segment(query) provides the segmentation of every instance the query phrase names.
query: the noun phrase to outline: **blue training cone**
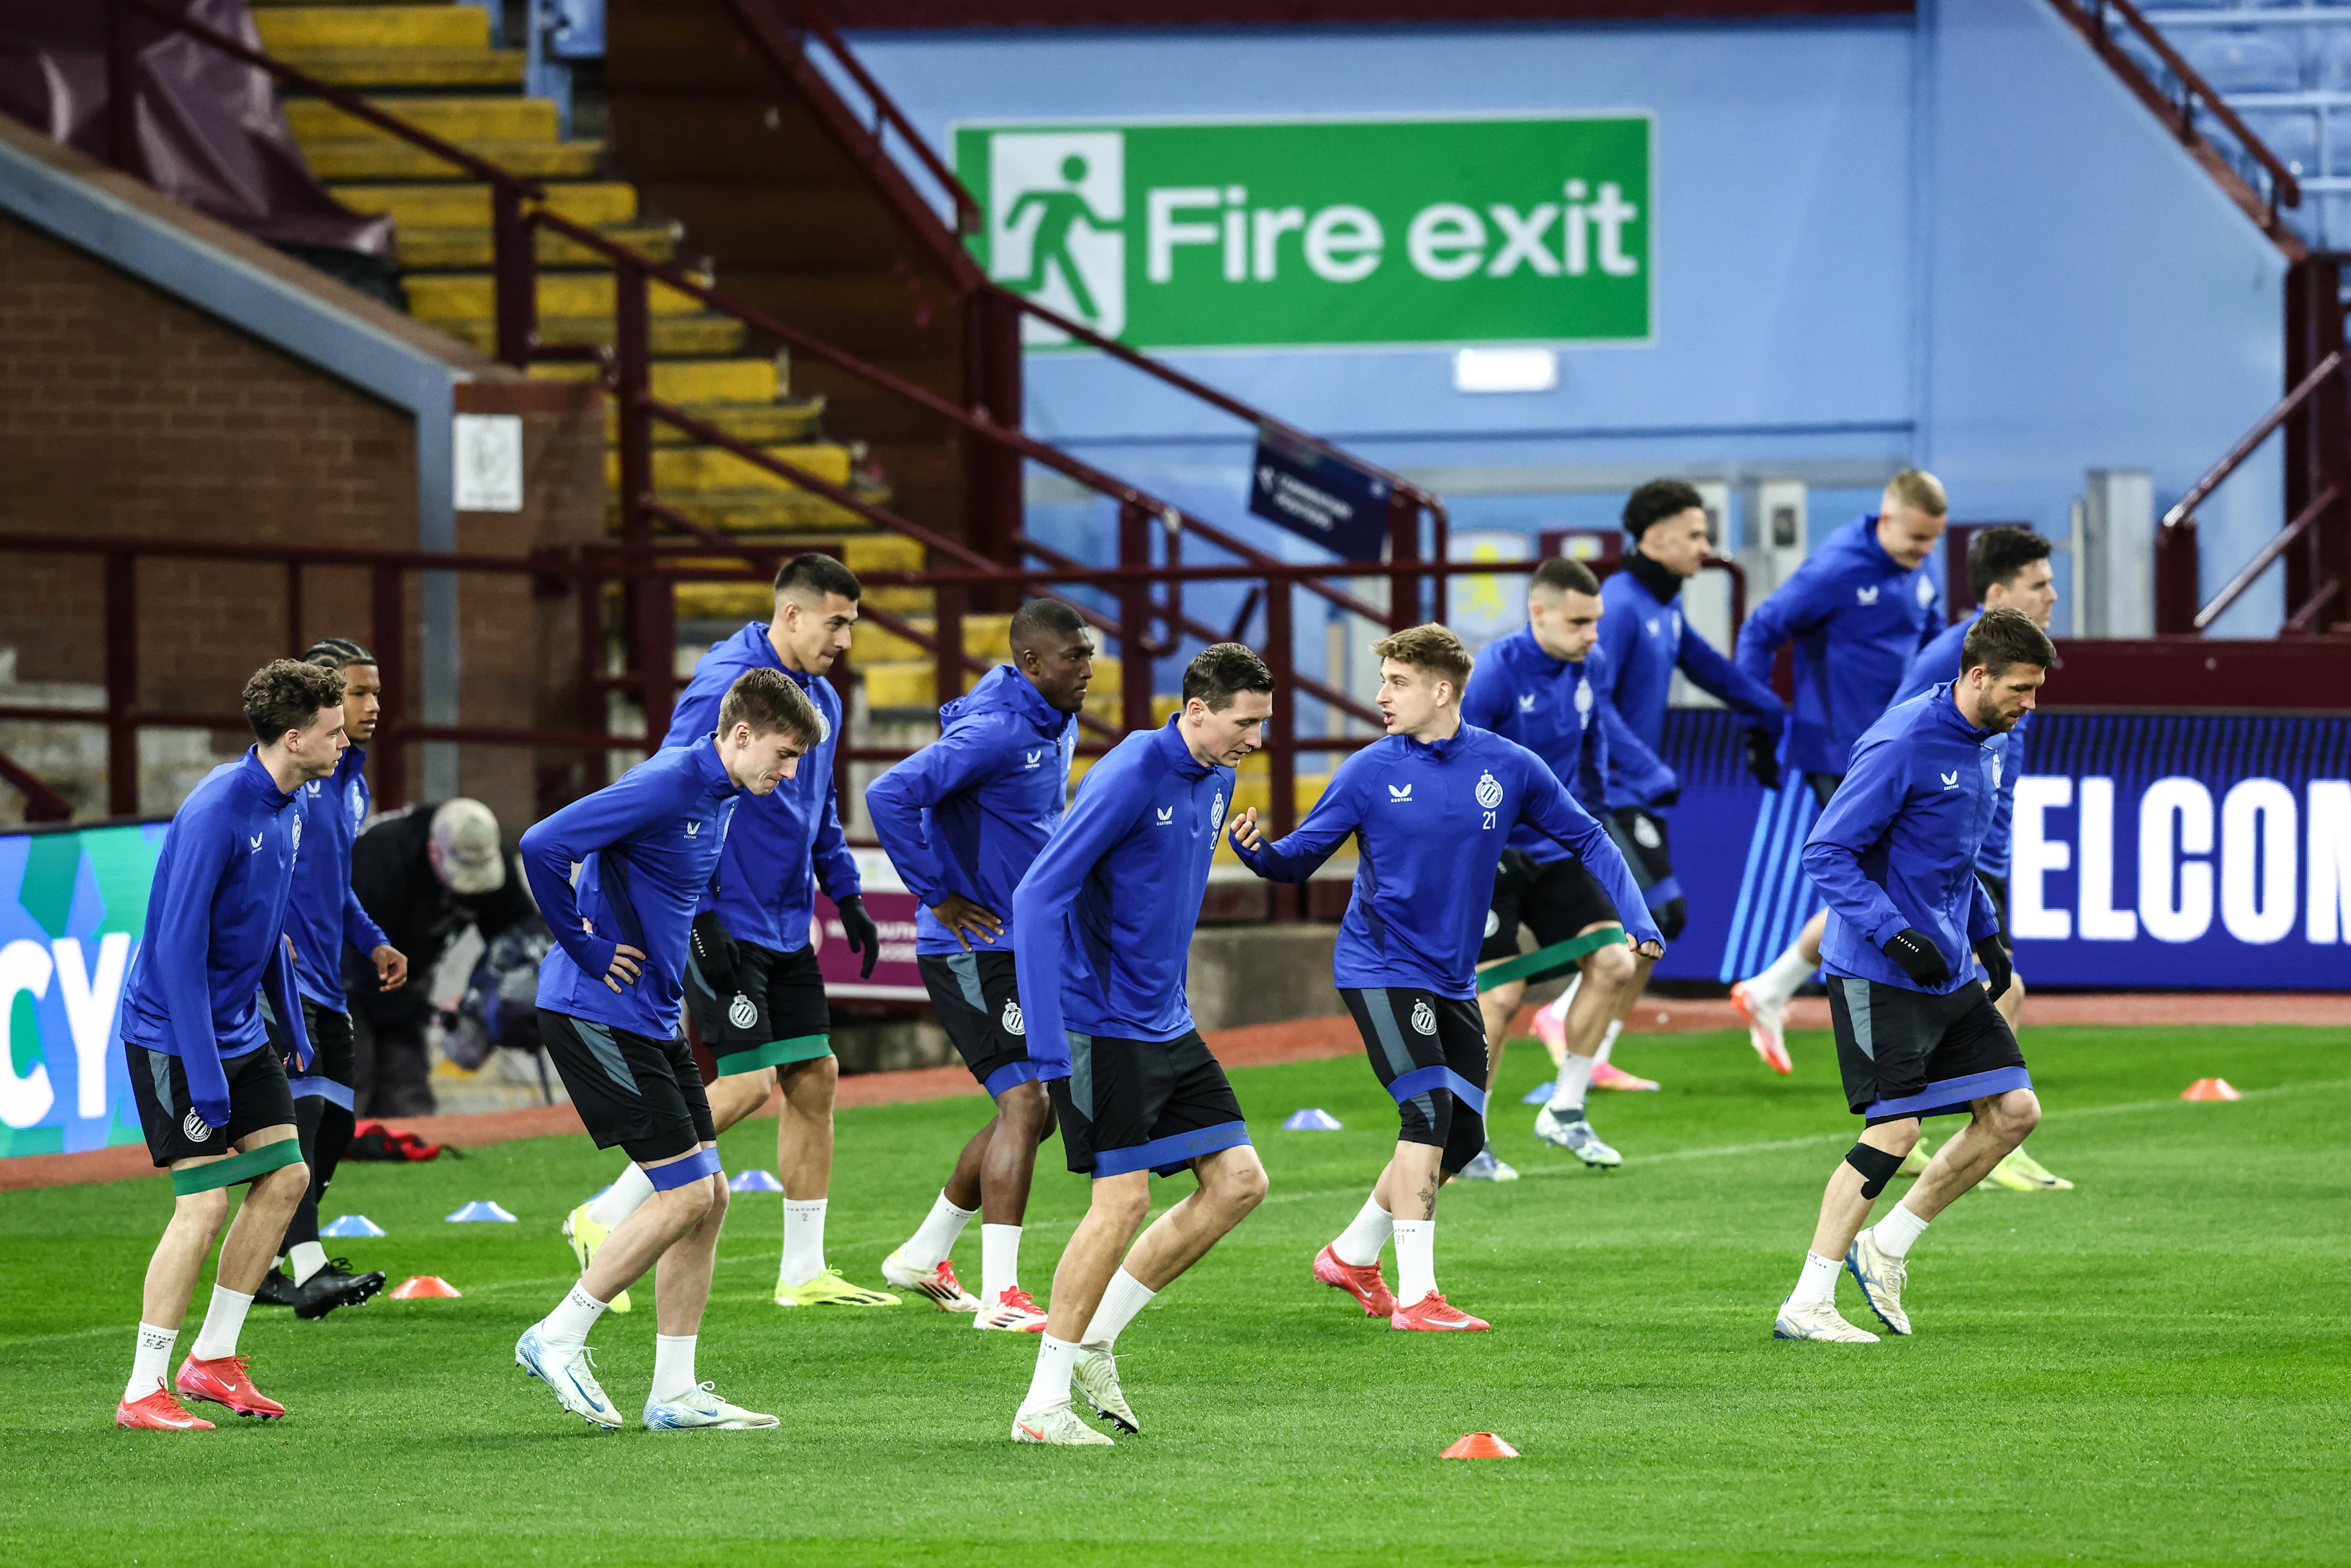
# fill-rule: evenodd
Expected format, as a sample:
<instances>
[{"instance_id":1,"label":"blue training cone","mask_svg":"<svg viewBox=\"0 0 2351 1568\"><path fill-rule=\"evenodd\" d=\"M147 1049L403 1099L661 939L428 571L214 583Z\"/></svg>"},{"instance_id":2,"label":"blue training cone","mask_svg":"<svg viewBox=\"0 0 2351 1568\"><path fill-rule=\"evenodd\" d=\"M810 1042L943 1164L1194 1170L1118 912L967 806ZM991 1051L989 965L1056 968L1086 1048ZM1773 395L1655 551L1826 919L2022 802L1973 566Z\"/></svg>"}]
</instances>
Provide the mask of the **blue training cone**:
<instances>
[{"instance_id":1,"label":"blue training cone","mask_svg":"<svg viewBox=\"0 0 2351 1568\"><path fill-rule=\"evenodd\" d=\"M1328 1113L1318 1108L1305 1108L1295 1112L1281 1124L1284 1130L1298 1131L1322 1131L1342 1130L1343 1124Z\"/></svg>"},{"instance_id":2,"label":"blue training cone","mask_svg":"<svg viewBox=\"0 0 2351 1568\"><path fill-rule=\"evenodd\" d=\"M382 1238L388 1233L367 1217L360 1215L344 1215L319 1229L320 1236L340 1239L350 1238Z\"/></svg>"},{"instance_id":3,"label":"blue training cone","mask_svg":"<svg viewBox=\"0 0 2351 1568\"><path fill-rule=\"evenodd\" d=\"M1548 1081L1537 1085L1522 1097L1522 1103L1531 1105L1544 1105L1548 1103L1554 1091L1555 1083Z\"/></svg>"},{"instance_id":4,"label":"blue training cone","mask_svg":"<svg viewBox=\"0 0 2351 1568\"><path fill-rule=\"evenodd\" d=\"M489 1222L517 1223L518 1218L494 1201L477 1200L466 1204L444 1218L446 1223Z\"/></svg>"},{"instance_id":5,"label":"blue training cone","mask_svg":"<svg viewBox=\"0 0 2351 1568\"><path fill-rule=\"evenodd\" d=\"M773 1173L762 1167L752 1167L737 1175L728 1182L729 1190L736 1193L753 1192L782 1192L782 1185Z\"/></svg>"}]
</instances>

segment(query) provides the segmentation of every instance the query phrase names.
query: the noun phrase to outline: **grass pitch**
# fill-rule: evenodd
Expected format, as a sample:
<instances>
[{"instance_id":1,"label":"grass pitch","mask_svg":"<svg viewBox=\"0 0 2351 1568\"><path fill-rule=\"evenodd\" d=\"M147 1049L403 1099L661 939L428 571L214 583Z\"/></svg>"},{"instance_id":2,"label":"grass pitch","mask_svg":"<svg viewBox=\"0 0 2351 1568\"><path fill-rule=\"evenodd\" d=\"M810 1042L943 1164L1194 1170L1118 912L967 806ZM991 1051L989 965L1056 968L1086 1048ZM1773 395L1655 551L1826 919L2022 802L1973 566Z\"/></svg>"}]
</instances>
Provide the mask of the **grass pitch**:
<instances>
[{"instance_id":1,"label":"grass pitch","mask_svg":"<svg viewBox=\"0 0 2351 1568\"><path fill-rule=\"evenodd\" d=\"M912 1303L891 1311L779 1311L768 1303L781 1222L774 1196L737 1198L699 1362L726 1395L785 1418L775 1433L593 1434L512 1366L511 1343L573 1278L559 1219L616 1167L581 1136L514 1144L423 1167L346 1166L328 1211L371 1216L390 1236L334 1245L360 1266L450 1278L463 1301L373 1303L314 1323L256 1309L243 1344L289 1419L184 1437L112 1430L145 1261L170 1198L157 1180L0 1195L0 1542L10 1563L236 1560L388 1563L1436 1563L2340 1562L2351 1557L2351 1276L2345 1229L2351 1042L2340 1030L2032 1029L2025 1043L2049 1116L2032 1145L2077 1192L1970 1195L1913 1251L1914 1339L1855 1347L1774 1343L1768 1330L1808 1239L1822 1182L1852 1137L1825 1035L1795 1037L1796 1076L1771 1079L1732 1035L1627 1041L1625 1064L1666 1082L1662 1094L1595 1096L1594 1120L1629 1163L1594 1174L1533 1141L1519 1095L1549 1071L1539 1048L1516 1047L1497 1103L1498 1147L1526 1179L1450 1188L1439 1206L1439 1282L1496 1330L1465 1336L1395 1334L1308 1278L1311 1255L1351 1217L1393 1139L1394 1110L1353 1058L1235 1074L1273 1182L1270 1201L1123 1337L1122 1377L1147 1430L1111 1449L1043 1450L1006 1441L1035 1346ZM862 1283L920 1218L982 1105L962 1100L842 1113L828 1253ZM1023 1252L1026 1278L1041 1296L1084 1193L1047 1145ZM653 1322L643 1303L595 1335L607 1389L632 1415L651 1377ZM1438 1448L1470 1429L1497 1430L1522 1451L1518 1461L1440 1462ZM730 1171L772 1157L773 1123L752 1123L725 1142ZM468 1198L497 1199L521 1224L447 1226L441 1218ZM2179 1103L2181 1087L2217 1072L2248 1092L2237 1104ZM1307 1104L1336 1113L1343 1133L1283 1134L1279 1119ZM976 1229L956 1260L977 1284ZM1840 1304L1868 1322L1848 1279Z\"/></svg>"}]
</instances>

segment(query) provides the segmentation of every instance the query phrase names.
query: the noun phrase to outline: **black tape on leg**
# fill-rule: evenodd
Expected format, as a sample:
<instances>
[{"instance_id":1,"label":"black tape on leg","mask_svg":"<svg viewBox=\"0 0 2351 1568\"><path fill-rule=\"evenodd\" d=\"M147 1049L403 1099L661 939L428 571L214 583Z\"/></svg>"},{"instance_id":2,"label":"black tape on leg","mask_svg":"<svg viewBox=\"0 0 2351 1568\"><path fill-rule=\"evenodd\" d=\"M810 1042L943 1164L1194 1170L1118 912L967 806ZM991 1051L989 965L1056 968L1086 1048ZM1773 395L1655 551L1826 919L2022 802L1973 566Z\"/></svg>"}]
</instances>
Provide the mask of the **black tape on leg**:
<instances>
[{"instance_id":1,"label":"black tape on leg","mask_svg":"<svg viewBox=\"0 0 2351 1568\"><path fill-rule=\"evenodd\" d=\"M1881 1194L1901 1167L1905 1157L1862 1143L1857 1143L1845 1157L1845 1162L1865 1177L1861 1194L1866 1198L1873 1199Z\"/></svg>"}]
</instances>

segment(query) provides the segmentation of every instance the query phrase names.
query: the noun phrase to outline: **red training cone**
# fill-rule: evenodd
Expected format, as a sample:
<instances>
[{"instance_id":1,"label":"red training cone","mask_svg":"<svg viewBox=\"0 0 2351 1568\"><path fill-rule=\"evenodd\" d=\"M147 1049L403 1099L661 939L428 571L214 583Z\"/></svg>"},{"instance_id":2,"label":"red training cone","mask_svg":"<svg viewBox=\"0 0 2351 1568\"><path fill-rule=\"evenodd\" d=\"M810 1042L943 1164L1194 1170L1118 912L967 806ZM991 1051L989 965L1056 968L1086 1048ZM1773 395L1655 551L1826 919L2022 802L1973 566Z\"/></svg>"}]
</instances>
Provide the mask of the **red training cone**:
<instances>
[{"instance_id":1,"label":"red training cone","mask_svg":"<svg viewBox=\"0 0 2351 1568\"><path fill-rule=\"evenodd\" d=\"M1520 1457L1518 1450L1491 1432L1475 1432L1465 1435L1442 1451L1440 1457L1447 1458L1505 1458Z\"/></svg>"},{"instance_id":2,"label":"red training cone","mask_svg":"<svg viewBox=\"0 0 2351 1568\"><path fill-rule=\"evenodd\" d=\"M406 1280L389 1292L392 1299L409 1300L423 1298L459 1298L462 1292L438 1276L414 1276Z\"/></svg>"},{"instance_id":3,"label":"red training cone","mask_svg":"<svg viewBox=\"0 0 2351 1568\"><path fill-rule=\"evenodd\" d=\"M2239 1101L2241 1097L2241 1092L2221 1078L2204 1078L2197 1081L2182 1092L2180 1098L2185 1101Z\"/></svg>"}]
</instances>

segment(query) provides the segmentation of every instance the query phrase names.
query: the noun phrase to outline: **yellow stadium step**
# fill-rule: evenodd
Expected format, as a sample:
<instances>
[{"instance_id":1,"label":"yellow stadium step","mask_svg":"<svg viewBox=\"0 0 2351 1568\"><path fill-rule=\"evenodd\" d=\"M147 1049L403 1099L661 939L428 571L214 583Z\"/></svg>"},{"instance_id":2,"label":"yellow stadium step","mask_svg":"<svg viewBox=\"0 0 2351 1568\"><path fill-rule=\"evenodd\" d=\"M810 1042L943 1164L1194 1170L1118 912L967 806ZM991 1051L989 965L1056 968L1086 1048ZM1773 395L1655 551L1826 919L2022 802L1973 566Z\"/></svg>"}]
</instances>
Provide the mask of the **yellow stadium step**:
<instances>
[{"instance_id":1,"label":"yellow stadium step","mask_svg":"<svg viewBox=\"0 0 2351 1568\"><path fill-rule=\"evenodd\" d=\"M707 360L685 359L657 360L652 366L652 389L656 397L674 403L737 406L777 402L783 381L774 360L740 358ZM535 364L529 372L538 379L572 381L595 380L600 371L591 364L555 361ZM822 399L806 400L821 405Z\"/></svg>"},{"instance_id":2,"label":"yellow stadium step","mask_svg":"<svg viewBox=\"0 0 2351 1568\"><path fill-rule=\"evenodd\" d=\"M486 233L493 217L488 186L481 184L419 185L337 183L331 188L336 198L357 212L390 214L398 226L438 229L477 228ZM630 183L606 181L549 185L547 205L552 212L585 226L610 226L633 224L639 214L637 192Z\"/></svg>"},{"instance_id":3,"label":"yellow stadium step","mask_svg":"<svg viewBox=\"0 0 2351 1568\"><path fill-rule=\"evenodd\" d=\"M281 56L295 50L347 49L489 49L490 42L489 14L475 5L272 5L257 8L253 15L266 51Z\"/></svg>"},{"instance_id":4,"label":"yellow stadium step","mask_svg":"<svg viewBox=\"0 0 2351 1568\"><path fill-rule=\"evenodd\" d=\"M522 85L527 62L523 51L461 48L271 48L267 53L333 86L353 88L458 88L512 89Z\"/></svg>"},{"instance_id":5,"label":"yellow stadium step","mask_svg":"<svg viewBox=\"0 0 2351 1568\"><path fill-rule=\"evenodd\" d=\"M495 317L495 280L488 273L412 277L404 280L413 315L438 325L455 321L490 320ZM537 282L538 308L542 318L609 318L614 310L615 280L608 274L543 274ZM702 309L697 300L657 282L650 290L650 308L656 317L689 314Z\"/></svg>"},{"instance_id":6,"label":"yellow stadium step","mask_svg":"<svg viewBox=\"0 0 2351 1568\"><path fill-rule=\"evenodd\" d=\"M775 488L759 490L660 492L660 498L668 507L705 526L757 541L781 535L771 542L800 549L799 541L789 536L870 528L862 515L805 490ZM617 500L607 512L611 527L618 528Z\"/></svg>"},{"instance_id":7,"label":"yellow stadium step","mask_svg":"<svg viewBox=\"0 0 2351 1568\"><path fill-rule=\"evenodd\" d=\"M835 554L854 572L908 570L908 558L918 567L922 547L899 536L877 533L806 537L787 541L791 550L820 549ZM676 589L677 615L682 619L764 619L773 612L772 591L761 583L686 583ZM934 596L930 590L876 586L867 588L863 603L898 614L926 615L934 609ZM853 659L862 662L869 638L888 636L869 623L854 632Z\"/></svg>"},{"instance_id":8,"label":"yellow stadium step","mask_svg":"<svg viewBox=\"0 0 2351 1568\"><path fill-rule=\"evenodd\" d=\"M402 141L374 140L304 140L301 144L306 161L321 180L467 180L471 172L423 148ZM482 140L467 138L458 143L465 151L515 175L535 179L580 179L596 173L604 153L601 142Z\"/></svg>"},{"instance_id":9,"label":"yellow stadium step","mask_svg":"<svg viewBox=\"0 0 2351 1568\"><path fill-rule=\"evenodd\" d=\"M714 446L660 447L653 452L653 475L656 490L665 495L675 492L789 490L799 487L756 465ZM847 448L833 443L771 446L761 449L829 484L847 487L852 461ZM619 453L607 451L607 482L617 485L619 478Z\"/></svg>"},{"instance_id":10,"label":"yellow stadium step","mask_svg":"<svg viewBox=\"0 0 2351 1568\"><path fill-rule=\"evenodd\" d=\"M684 412L740 440L764 445L799 445L822 441L825 399L814 397L765 402L685 402L678 404ZM700 439L658 419L653 422L653 438L658 446L695 445ZM618 439L618 410L607 402L606 427L608 443Z\"/></svg>"},{"instance_id":11,"label":"yellow stadium step","mask_svg":"<svg viewBox=\"0 0 2351 1568\"><path fill-rule=\"evenodd\" d=\"M965 616L963 641L964 651L973 657L1000 661L1008 660L1009 614ZM875 626L860 628L857 633L856 655L862 662L928 660L931 653L911 639ZM921 548L911 540L895 540L909 547L910 561L885 569L893 570L921 570ZM911 624L925 633L935 632L935 621L928 616L911 618Z\"/></svg>"},{"instance_id":12,"label":"yellow stadium step","mask_svg":"<svg viewBox=\"0 0 2351 1568\"><path fill-rule=\"evenodd\" d=\"M656 316L652 319L650 336L653 355L707 358L735 354L742 349L747 334L741 323L714 313L683 316ZM538 324L541 341L550 344L611 345L615 323L608 317L542 317ZM434 328L486 354L496 353L496 328L493 319L458 319L434 320ZM411 275L404 280L411 288L423 279L423 275Z\"/></svg>"},{"instance_id":13,"label":"yellow stadium step","mask_svg":"<svg viewBox=\"0 0 2351 1568\"><path fill-rule=\"evenodd\" d=\"M442 228L395 225L396 256L405 268L479 270L495 265L495 245L487 225L478 227ZM662 261L674 261L683 226L674 225L601 226L596 232L625 247ZM536 247L539 264L550 267L610 267L609 259L601 253L559 234L540 230Z\"/></svg>"},{"instance_id":14,"label":"yellow stadium step","mask_svg":"<svg viewBox=\"0 0 2351 1568\"><path fill-rule=\"evenodd\" d=\"M559 141L559 113L553 99L503 96L414 96L369 99L370 104L434 135L453 141L538 142L554 143ZM320 99L292 99L283 104L289 128L301 143L355 141L398 141L392 134Z\"/></svg>"}]
</instances>

